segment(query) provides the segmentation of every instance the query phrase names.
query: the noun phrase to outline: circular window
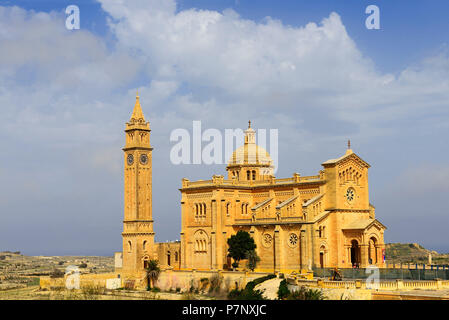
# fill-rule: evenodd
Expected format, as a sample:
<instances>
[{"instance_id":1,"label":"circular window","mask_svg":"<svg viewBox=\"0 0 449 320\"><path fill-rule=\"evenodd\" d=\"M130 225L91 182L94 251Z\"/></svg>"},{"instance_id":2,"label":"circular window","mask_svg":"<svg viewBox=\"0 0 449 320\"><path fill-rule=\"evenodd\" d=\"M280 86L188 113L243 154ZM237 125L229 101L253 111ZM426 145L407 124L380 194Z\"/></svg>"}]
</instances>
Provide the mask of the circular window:
<instances>
[{"instance_id":1,"label":"circular window","mask_svg":"<svg viewBox=\"0 0 449 320\"><path fill-rule=\"evenodd\" d=\"M264 247L270 247L272 244L273 239L271 235L266 233L267 234L264 234L262 238L262 242Z\"/></svg>"},{"instance_id":2,"label":"circular window","mask_svg":"<svg viewBox=\"0 0 449 320\"><path fill-rule=\"evenodd\" d=\"M292 232L289 236L288 243L291 247L295 247L298 243L298 238L297 234L293 233Z\"/></svg>"},{"instance_id":3,"label":"circular window","mask_svg":"<svg viewBox=\"0 0 449 320\"><path fill-rule=\"evenodd\" d=\"M354 201L355 197L355 190L352 188L348 188L346 193L345 196L347 201L350 202Z\"/></svg>"}]
</instances>

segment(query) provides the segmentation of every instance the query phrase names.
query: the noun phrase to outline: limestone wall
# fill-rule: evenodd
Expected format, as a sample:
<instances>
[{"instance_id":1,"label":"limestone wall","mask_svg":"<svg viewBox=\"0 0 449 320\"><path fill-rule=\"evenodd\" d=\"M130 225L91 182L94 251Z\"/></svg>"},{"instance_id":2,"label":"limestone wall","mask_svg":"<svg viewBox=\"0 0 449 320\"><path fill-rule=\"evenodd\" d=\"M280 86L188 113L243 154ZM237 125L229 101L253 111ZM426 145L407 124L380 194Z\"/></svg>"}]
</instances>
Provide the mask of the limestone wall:
<instances>
[{"instance_id":1,"label":"limestone wall","mask_svg":"<svg viewBox=\"0 0 449 320\"><path fill-rule=\"evenodd\" d=\"M253 273L230 271L221 271L217 272L213 271L191 271L169 270L161 273L157 282L155 285L163 291L178 290L181 292L192 291L202 291L206 292L217 288L221 291L227 292L233 289L237 288L241 289L245 287L248 282L267 275L270 273L261 273L257 272Z\"/></svg>"},{"instance_id":2,"label":"limestone wall","mask_svg":"<svg viewBox=\"0 0 449 320\"><path fill-rule=\"evenodd\" d=\"M209 290L214 290L226 292L236 288L243 289L248 282L264 276L268 275L269 273L230 271L193 271L171 270L165 270L160 273L159 279L154 285L164 291L173 291L186 292L190 291L195 292L209 292ZM80 287L96 286L105 287L108 279L117 279L117 273L106 273L102 274L80 274ZM65 287L66 281L66 277L60 278L40 277L40 287L49 289L57 287ZM143 277L137 276L131 277L121 274L121 285L123 288L128 280L134 280L134 289L138 289L142 290L146 289L146 282Z\"/></svg>"}]
</instances>

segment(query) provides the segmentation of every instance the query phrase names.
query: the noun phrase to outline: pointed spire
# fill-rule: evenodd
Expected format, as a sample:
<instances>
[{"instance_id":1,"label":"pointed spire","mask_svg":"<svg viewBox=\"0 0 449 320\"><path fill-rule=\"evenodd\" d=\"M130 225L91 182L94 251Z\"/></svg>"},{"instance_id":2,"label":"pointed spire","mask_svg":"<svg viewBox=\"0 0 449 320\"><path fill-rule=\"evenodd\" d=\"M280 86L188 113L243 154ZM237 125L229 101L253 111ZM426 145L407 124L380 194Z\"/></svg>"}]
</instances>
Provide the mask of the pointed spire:
<instances>
[{"instance_id":1,"label":"pointed spire","mask_svg":"<svg viewBox=\"0 0 449 320\"><path fill-rule=\"evenodd\" d=\"M131 122L132 120L137 121L142 119L144 122L145 120L140 103L139 98L138 91L136 94L136 100L133 112L131 118Z\"/></svg>"},{"instance_id":2,"label":"pointed spire","mask_svg":"<svg viewBox=\"0 0 449 320\"><path fill-rule=\"evenodd\" d=\"M348 138L347 147L346 154L350 154L354 152L351 150L351 143L349 139Z\"/></svg>"},{"instance_id":3,"label":"pointed spire","mask_svg":"<svg viewBox=\"0 0 449 320\"><path fill-rule=\"evenodd\" d=\"M251 120L249 120L248 123L248 129L251 128Z\"/></svg>"}]
</instances>

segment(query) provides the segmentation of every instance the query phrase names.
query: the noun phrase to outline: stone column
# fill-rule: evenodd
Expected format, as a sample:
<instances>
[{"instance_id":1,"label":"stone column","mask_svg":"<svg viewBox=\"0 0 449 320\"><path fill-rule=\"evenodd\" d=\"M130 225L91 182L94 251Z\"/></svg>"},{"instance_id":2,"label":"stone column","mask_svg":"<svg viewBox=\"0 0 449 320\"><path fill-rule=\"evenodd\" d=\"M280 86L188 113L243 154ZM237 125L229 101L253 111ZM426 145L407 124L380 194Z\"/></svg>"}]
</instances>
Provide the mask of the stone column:
<instances>
[{"instance_id":1,"label":"stone column","mask_svg":"<svg viewBox=\"0 0 449 320\"><path fill-rule=\"evenodd\" d=\"M187 204L183 201L181 201L181 231L180 235L181 245L181 258L180 256L181 262L181 268L187 268L188 263L187 262L188 258L186 253L187 243L185 236L184 230L187 218L187 213L188 215L187 208Z\"/></svg>"},{"instance_id":2,"label":"stone column","mask_svg":"<svg viewBox=\"0 0 449 320\"><path fill-rule=\"evenodd\" d=\"M363 245L359 245L360 247L360 251L361 257L360 266L361 268L365 268L368 264L369 266L368 255L368 245L364 244Z\"/></svg>"},{"instance_id":3,"label":"stone column","mask_svg":"<svg viewBox=\"0 0 449 320\"><path fill-rule=\"evenodd\" d=\"M306 234L305 230L300 230L300 266L301 270L304 269L306 269L306 251L305 234Z\"/></svg>"},{"instance_id":4,"label":"stone column","mask_svg":"<svg viewBox=\"0 0 449 320\"><path fill-rule=\"evenodd\" d=\"M227 253L228 255L227 246L227 232L225 231L222 232L223 248L223 260L224 258L223 264L227 263Z\"/></svg>"},{"instance_id":5,"label":"stone column","mask_svg":"<svg viewBox=\"0 0 449 320\"><path fill-rule=\"evenodd\" d=\"M278 225L275 226L274 235L274 243L273 247L274 253L274 266L275 272L279 272L280 271L281 263L281 256L280 254L282 250L281 246L280 231L280 226Z\"/></svg>"},{"instance_id":6,"label":"stone column","mask_svg":"<svg viewBox=\"0 0 449 320\"><path fill-rule=\"evenodd\" d=\"M223 198L221 201L217 202L217 218L216 239L216 259L217 269L219 270L223 269L224 259L223 261L224 256L224 252L225 248L224 243L222 240L222 233L224 221L225 209L225 201Z\"/></svg>"},{"instance_id":7,"label":"stone column","mask_svg":"<svg viewBox=\"0 0 449 320\"><path fill-rule=\"evenodd\" d=\"M217 264L217 254L216 249L217 241L216 237L217 223L217 203L215 199L213 199L211 203L211 218L212 222L211 241L211 268L212 270L216 270L218 269Z\"/></svg>"}]
</instances>

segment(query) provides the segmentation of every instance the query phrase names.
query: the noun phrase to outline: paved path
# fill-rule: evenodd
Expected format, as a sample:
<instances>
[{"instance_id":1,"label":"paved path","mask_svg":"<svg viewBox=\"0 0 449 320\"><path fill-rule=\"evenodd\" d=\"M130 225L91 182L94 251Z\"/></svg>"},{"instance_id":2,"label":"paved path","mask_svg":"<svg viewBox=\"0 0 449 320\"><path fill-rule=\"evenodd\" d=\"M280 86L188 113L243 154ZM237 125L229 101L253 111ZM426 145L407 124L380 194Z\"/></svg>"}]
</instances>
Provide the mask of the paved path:
<instances>
[{"instance_id":1,"label":"paved path","mask_svg":"<svg viewBox=\"0 0 449 320\"><path fill-rule=\"evenodd\" d=\"M279 287L280 283L283 279L274 278L263 282L262 283L257 285L254 289L256 290L260 290L263 292L262 295L265 298L271 300L277 300L278 298L277 292L278 292Z\"/></svg>"}]
</instances>

